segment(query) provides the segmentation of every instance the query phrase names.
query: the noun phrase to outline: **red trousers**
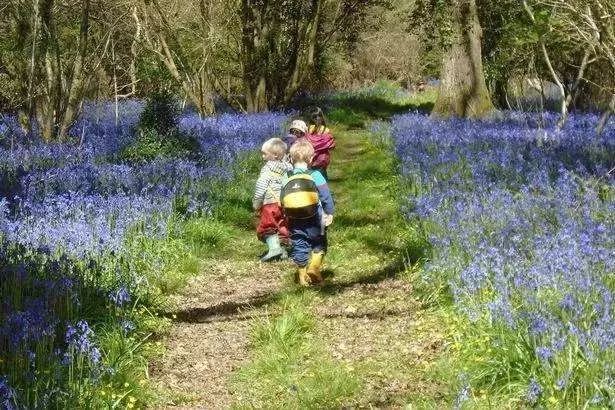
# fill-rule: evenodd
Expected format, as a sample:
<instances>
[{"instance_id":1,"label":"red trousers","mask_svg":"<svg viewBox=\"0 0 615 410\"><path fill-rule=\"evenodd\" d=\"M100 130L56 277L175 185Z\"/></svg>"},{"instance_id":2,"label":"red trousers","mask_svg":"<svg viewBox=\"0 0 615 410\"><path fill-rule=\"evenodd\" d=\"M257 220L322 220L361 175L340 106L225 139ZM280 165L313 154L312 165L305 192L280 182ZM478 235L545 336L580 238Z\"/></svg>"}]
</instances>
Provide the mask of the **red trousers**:
<instances>
[{"instance_id":1,"label":"red trousers","mask_svg":"<svg viewBox=\"0 0 615 410\"><path fill-rule=\"evenodd\" d=\"M260 216L257 228L257 236L259 240L264 241L266 236L278 234L282 243L287 244L289 241L289 232L287 222L280 204L274 203L263 205L260 210Z\"/></svg>"}]
</instances>

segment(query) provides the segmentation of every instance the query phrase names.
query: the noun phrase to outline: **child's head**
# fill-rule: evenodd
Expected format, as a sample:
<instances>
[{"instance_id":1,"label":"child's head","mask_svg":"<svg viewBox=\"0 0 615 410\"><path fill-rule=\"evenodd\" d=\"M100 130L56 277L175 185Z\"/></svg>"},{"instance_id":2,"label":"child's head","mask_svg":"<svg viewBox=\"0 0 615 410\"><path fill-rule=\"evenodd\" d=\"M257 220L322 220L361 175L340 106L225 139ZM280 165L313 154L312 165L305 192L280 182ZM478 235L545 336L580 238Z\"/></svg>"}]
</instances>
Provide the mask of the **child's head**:
<instances>
[{"instance_id":1,"label":"child's head","mask_svg":"<svg viewBox=\"0 0 615 410\"><path fill-rule=\"evenodd\" d=\"M323 111L318 107L316 107L314 111L311 114L311 122L317 126L325 126L326 128L326 122Z\"/></svg>"},{"instance_id":2,"label":"child's head","mask_svg":"<svg viewBox=\"0 0 615 410\"><path fill-rule=\"evenodd\" d=\"M263 160L267 161L274 160L281 160L285 156L287 149L287 145L282 139L278 138L269 138L262 146L261 151Z\"/></svg>"},{"instance_id":3,"label":"child's head","mask_svg":"<svg viewBox=\"0 0 615 410\"><path fill-rule=\"evenodd\" d=\"M312 145L309 141L304 139L296 141L291 147L289 151L291 162L294 164L299 163L303 163L310 164L314 155L314 149Z\"/></svg>"},{"instance_id":4,"label":"child's head","mask_svg":"<svg viewBox=\"0 0 615 410\"><path fill-rule=\"evenodd\" d=\"M307 133L308 129L307 125L304 121L300 120L295 120L291 122L289 129L290 133L297 137L301 137L305 135Z\"/></svg>"}]
</instances>

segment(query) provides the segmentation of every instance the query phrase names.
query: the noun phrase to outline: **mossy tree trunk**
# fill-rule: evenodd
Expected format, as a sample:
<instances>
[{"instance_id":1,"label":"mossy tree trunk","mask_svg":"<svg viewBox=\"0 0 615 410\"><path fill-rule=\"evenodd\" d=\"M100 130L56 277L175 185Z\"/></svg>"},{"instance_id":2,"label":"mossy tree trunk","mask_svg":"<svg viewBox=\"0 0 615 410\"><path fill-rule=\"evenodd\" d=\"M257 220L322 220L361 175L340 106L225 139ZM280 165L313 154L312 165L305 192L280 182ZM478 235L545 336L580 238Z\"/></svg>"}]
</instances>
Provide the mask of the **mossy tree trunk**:
<instances>
[{"instance_id":1,"label":"mossy tree trunk","mask_svg":"<svg viewBox=\"0 0 615 410\"><path fill-rule=\"evenodd\" d=\"M483 69L481 49L481 37L482 33L478 18L475 0L451 0L450 36L448 48L443 57L441 73L441 82L437 100L431 116L440 117L448 117L453 116L474 118L483 117L491 113L494 109L486 84Z\"/></svg>"}]
</instances>

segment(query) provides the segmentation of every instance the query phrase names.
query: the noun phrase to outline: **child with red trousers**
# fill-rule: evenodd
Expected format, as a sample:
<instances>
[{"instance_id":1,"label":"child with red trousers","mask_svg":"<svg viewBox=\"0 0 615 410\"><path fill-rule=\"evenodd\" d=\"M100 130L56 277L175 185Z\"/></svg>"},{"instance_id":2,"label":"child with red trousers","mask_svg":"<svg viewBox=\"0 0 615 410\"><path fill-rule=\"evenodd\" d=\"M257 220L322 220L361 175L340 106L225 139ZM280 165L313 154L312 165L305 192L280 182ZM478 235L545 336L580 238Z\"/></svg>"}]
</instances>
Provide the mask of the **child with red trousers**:
<instances>
[{"instance_id":1,"label":"child with red trousers","mask_svg":"<svg viewBox=\"0 0 615 410\"><path fill-rule=\"evenodd\" d=\"M287 258L287 253L282 244L289 244L289 232L286 220L280 204L280 196L282 179L288 171L292 170L292 166L284 160L287 150L287 144L279 138L271 138L264 143L261 150L262 157L265 162L260 173L253 198L253 209L259 213L259 223L257 227L257 238L266 243L268 248L267 253L260 258L264 262Z\"/></svg>"}]
</instances>

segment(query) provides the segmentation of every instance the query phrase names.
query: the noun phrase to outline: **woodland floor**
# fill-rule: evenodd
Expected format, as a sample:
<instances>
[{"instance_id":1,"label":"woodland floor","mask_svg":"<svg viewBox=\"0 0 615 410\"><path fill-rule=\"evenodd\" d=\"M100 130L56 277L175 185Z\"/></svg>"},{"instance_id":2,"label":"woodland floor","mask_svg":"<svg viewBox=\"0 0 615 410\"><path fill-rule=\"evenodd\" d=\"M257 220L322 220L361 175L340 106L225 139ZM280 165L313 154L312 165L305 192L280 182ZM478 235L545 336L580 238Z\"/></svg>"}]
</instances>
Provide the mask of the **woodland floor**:
<instances>
[{"instance_id":1,"label":"woodland floor","mask_svg":"<svg viewBox=\"0 0 615 410\"><path fill-rule=\"evenodd\" d=\"M158 408L429 408L445 404L445 383L436 374L433 368L447 346L441 316L437 310L423 305L415 294L412 283L413 264L420 254L411 227L401 216L398 198L399 192L394 160L388 149L373 143L368 131L340 126L333 128L337 143L330 172L330 184L336 200L336 215L329 233L330 247L326 262L327 284L321 288L301 289L292 282L293 268L290 262L259 263L258 256L264 249L248 226L235 225L231 241L220 249L218 257L204 261L204 269L173 301L174 309L168 313L175 323L165 340L166 354L151 366L151 377L164 393ZM263 347L263 338L257 335L279 330L281 321L298 316L309 318L311 325L300 329L299 344L273 344ZM341 383L319 394L313 392L331 380ZM249 190L254 175L245 177L244 183ZM294 356L291 349L300 349L302 353Z\"/></svg>"}]
</instances>

